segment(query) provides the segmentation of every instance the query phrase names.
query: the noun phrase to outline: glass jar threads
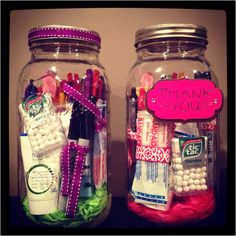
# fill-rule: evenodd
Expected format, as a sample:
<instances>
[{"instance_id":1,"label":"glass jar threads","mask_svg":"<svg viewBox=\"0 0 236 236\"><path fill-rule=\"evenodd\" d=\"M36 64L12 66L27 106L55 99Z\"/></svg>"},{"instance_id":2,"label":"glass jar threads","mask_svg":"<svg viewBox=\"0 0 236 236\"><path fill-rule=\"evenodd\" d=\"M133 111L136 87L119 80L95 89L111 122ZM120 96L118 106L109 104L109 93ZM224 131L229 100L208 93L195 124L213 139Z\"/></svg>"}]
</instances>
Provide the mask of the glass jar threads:
<instances>
[{"instance_id":1,"label":"glass jar threads","mask_svg":"<svg viewBox=\"0 0 236 236\"><path fill-rule=\"evenodd\" d=\"M109 90L107 79L104 68L99 61L99 55L101 44L101 38L97 32L87 29L68 26L49 25L33 28L28 35L28 42L31 54L31 59L23 69L18 82L19 134L19 177L20 195L24 210L31 219L37 223L51 226L74 227L92 227L105 219L109 212L111 198L108 186L109 180L107 160L109 155L109 110L108 106Z\"/></svg>"},{"instance_id":2,"label":"glass jar threads","mask_svg":"<svg viewBox=\"0 0 236 236\"><path fill-rule=\"evenodd\" d=\"M153 222L172 224L189 222L204 218L213 214L215 207L217 179L219 155L219 130L218 114L222 106L222 92L217 86L217 81L204 54L208 43L207 38L207 30L201 26L190 24L161 24L141 29L136 32L135 43L137 55L137 60L129 72L127 95L128 112L127 117L127 147L128 169L128 208L135 213Z\"/></svg>"}]
</instances>

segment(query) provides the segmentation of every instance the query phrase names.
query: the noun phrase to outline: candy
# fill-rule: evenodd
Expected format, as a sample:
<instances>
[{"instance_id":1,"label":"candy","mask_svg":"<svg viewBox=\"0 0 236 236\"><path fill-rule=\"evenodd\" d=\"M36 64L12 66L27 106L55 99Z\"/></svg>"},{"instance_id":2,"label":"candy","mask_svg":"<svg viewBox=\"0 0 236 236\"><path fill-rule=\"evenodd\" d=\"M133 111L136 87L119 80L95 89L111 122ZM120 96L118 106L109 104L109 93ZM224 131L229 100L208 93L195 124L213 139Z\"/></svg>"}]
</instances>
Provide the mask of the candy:
<instances>
[{"instance_id":1,"label":"candy","mask_svg":"<svg viewBox=\"0 0 236 236\"><path fill-rule=\"evenodd\" d=\"M35 137L36 139L40 140L42 136L38 133Z\"/></svg>"},{"instance_id":2,"label":"candy","mask_svg":"<svg viewBox=\"0 0 236 236\"><path fill-rule=\"evenodd\" d=\"M51 134L48 135L48 140L53 140L54 138L55 137Z\"/></svg>"},{"instance_id":3,"label":"candy","mask_svg":"<svg viewBox=\"0 0 236 236\"><path fill-rule=\"evenodd\" d=\"M200 179L201 178L201 174L197 173L195 176L196 179Z\"/></svg>"},{"instance_id":4,"label":"candy","mask_svg":"<svg viewBox=\"0 0 236 236\"><path fill-rule=\"evenodd\" d=\"M56 139L57 142L62 142L63 141L61 137L59 135Z\"/></svg>"},{"instance_id":5,"label":"candy","mask_svg":"<svg viewBox=\"0 0 236 236\"><path fill-rule=\"evenodd\" d=\"M205 190L208 188L206 184L207 180L206 179L207 173L206 175L207 167L205 166L199 166L198 163L190 163L191 159L184 158L185 157L183 153L182 152L182 148L180 152L180 143L178 138L172 138L171 141L172 163L174 178L174 186L173 186L176 194L182 196L188 195L191 194L198 194L197 191L200 191ZM182 157L183 154L183 158Z\"/></svg>"},{"instance_id":6,"label":"candy","mask_svg":"<svg viewBox=\"0 0 236 236\"><path fill-rule=\"evenodd\" d=\"M42 136L46 134L46 133L45 129L40 129L39 132L39 134L43 135Z\"/></svg>"},{"instance_id":7,"label":"candy","mask_svg":"<svg viewBox=\"0 0 236 236\"><path fill-rule=\"evenodd\" d=\"M45 146L42 142L39 146L39 149L42 150L46 147Z\"/></svg>"},{"instance_id":8,"label":"candy","mask_svg":"<svg viewBox=\"0 0 236 236\"><path fill-rule=\"evenodd\" d=\"M181 164L175 164L175 169L178 170L183 170L183 165Z\"/></svg>"},{"instance_id":9,"label":"candy","mask_svg":"<svg viewBox=\"0 0 236 236\"><path fill-rule=\"evenodd\" d=\"M184 170L184 174L189 175L190 174L190 170Z\"/></svg>"},{"instance_id":10,"label":"candy","mask_svg":"<svg viewBox=\"0 0 236 236\"><path fill-rule=\"evenodd\" d=\"M188 192L190 189L190 187L186 186L182 189L186 192Z\"/></svg>"},{"instance_id":11,"label":"candy","mask_svg":"<svg viewBox=\"0 0 236 236\"><path fill-rule=\"evenodd\" d=\"M176 190L178 193L182 192L183 190L183 188L181 187L177 187Z\"/></svg>"},{"instance_id":12,"label":"candy","mask_svg":"<svg viewBox=\"0 0 236 236\"><path fill-rule=\"evenodd\" d=\"M196 185L196 190L198 191L202 189L201 185Z\"/></svg>"},{"instance_id":13,"label":"candy","mask_svg":"<svg viewBox=\"0 0 236 236\"><path fill-rule=\"evenodd\" d=\"M201 186L202 191L203 190L207 190L208 189L207 184L206 186L205 184Z\"/></svg>"},{"instance_id":14,"label":"candy","mask_svg":"<svg viewBox=\"0 0 236 236\"><path fill-rule=\"evenodd\" d=\"M195 173L190 173L189 177L192 179L195 179L196 175Z\"/></svg>"},{"instance_id":15,"label":"candy","mask_svg":"<svg viewBox=\"0 0 236 236\"><path fill-rule=\"evenodd\" d=\"M200 179L200 183L203 184L207 183L205 182L207 181L203 178L204 179Z\"/></svg>"},{"instance_id":16,"label":"candy","mask_svg":"<svg viewBox=\"0 0 236 236\"><path fill-rule=\"evenodd\" d=\"M196 168L195 172L196 170L196 173L200 173L201 172L201 168Z\"/></svg>"},{"instance_id":17,"label":"candy","mask_svg":"<svg viewBox=\"0 0 236 236\"><path fill-rule=\"evenodd\" d=\"M189 179L188 182L189 184L193 184L194 182L194 180L193 179Z\"/></svg>"},{"instance_id":18,"label":"candy","mask_svg":"<svg viewBox=\"0 0 236 236\"><path fill-rule=\"evenodd\" d=\"M183 178L183 180L189 180L189 175L184 175Z\"/></svg>"},{"instance_id":19,"label":"candy","mask_svg":"<svg viewBox=\"0 0 236 236\"><path fill-rule=\"evenodd\" d=\"M33 152L44 152L54 148L58 147L64 143L65 138L62 127L55 124L54 125L52 121L49 116L48 118L45 118L46 122L42 125L43 124L39 125L33 129L31 131L28 135L30 140ZM35 149L36 145L38 147ZM52 122L51 124L50 126L50 122ZM34 133L38 132L37 133L37 134Z\"/></svg>"},{"instance_id":20,"label":"candy","mask_svg":"<svg viewBox=\"0 0 236 236\"><path fill-rule=\"evenodd\" d=\"M54 142L53 140L49 140L48 143L49 146L51 146L55 143Z\"/></svg>"},{"instance_id":21,"label":"candy","mask_svg":"<svg viewBox=\"0 0 236 236\"><path fill-rule=\"evenodd\" d=\"M178 186L182 186L182 177L178 176L176 178L176 185Z\"/></svg>"},{"instance_id":22,"label":"candy","mask_svg":"<svg viewBox=\"0 0 236 236\"><path fill-rule=\"evenodd\" d=\"M177 175L182 176L183 176L184 172L181 170L180 170L176 172Z\"/></svg>"},{"instance_id":23,"label":"candy","mask_svg":"<svg viewBox=\"0 0 236 236\"><path fill-rule=\"evenodd\" d=\"M196 186L193 184L192 184L189 186L191 191L192 191L196 190Z\"/></svg>"},{"instance_id":24,"label":"candy","mask_svg":"<svg viewBox=\"0 0 236 236\"><path fill-rule=\"evenodd\" d=\"M207 176L206 172L202 172L201 175L202 178L205 178Z\"/></svg>"}]
</instances>

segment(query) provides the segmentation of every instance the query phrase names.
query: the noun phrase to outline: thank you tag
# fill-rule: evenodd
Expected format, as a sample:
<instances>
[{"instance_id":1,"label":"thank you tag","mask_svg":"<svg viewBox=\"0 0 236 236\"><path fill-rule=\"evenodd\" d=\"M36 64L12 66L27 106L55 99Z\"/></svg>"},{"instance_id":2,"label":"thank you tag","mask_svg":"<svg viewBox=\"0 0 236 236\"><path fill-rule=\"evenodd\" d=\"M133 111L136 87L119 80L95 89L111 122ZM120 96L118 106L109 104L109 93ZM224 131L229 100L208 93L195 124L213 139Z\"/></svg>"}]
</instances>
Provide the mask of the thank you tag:
<instances>
[{"instance_id":1,"label":"thank you tag","mask_svg":"<svg viewBox=\"0 0 236 236\"><path fill-rule=\"evenodd\" d=\"M215 85L212 81L204 79L198 79L194 80L188 79L180 79L176 80L161 80L155 83L154 87L147 92L147 109L157 118L163 120L179 120L183 121L192 120L198 120L214 118L219 111L222 107L222 103L223 97L222 92L218 87L217 89Z\"/></svg>"}]
</instances>

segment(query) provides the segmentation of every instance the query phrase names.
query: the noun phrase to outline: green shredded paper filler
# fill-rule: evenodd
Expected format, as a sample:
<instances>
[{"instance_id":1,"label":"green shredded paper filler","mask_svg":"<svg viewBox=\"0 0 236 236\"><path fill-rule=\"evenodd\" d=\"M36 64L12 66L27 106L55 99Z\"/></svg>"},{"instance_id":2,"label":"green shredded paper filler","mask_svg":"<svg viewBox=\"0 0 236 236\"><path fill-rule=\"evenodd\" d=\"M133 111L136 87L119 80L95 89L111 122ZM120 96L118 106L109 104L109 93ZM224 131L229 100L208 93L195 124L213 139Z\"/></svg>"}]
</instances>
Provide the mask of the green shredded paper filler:
<instances>
[{"instance_id":1,"label":"green shredded paper filler","mask_svg":"<svg viewBox=\"0 0 236 236\"><path fill-rule=\"evenodd\" d=\"M81 199L79 199L76 215L74 218L70 218L66 216L64 212L58 210L52 213L43 215L31 215L29 209L28 199L26 196L23 202L23 208L26 213L27 216L34 222L38 224L42 224L52 226L57 226L73 228L78 227L90 222L96 218L106 207L108 203L107 189L105 185L104 186L100 188L95 190L95 195L90 198L85 200Z\"/></svg>"}]
</instances>

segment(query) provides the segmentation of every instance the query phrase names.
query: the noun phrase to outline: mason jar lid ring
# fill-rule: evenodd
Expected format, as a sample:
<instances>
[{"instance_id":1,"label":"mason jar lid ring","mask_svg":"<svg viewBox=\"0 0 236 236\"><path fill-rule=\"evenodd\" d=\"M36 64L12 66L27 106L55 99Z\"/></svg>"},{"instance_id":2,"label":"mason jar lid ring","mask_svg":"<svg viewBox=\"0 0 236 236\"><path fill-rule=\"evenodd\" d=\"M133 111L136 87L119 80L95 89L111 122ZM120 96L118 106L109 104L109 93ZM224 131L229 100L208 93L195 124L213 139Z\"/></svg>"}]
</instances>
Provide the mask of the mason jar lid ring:
<instances>
[{"instance_id":1,"label":"mason jar lid ring","mask_svg":"<svg viewBox=\"0 0 236 236\"><path fill-rule=\"evenodd\" d=\"M208 44L207 37L207 29L204 27L199 25L191 24L156 24L158 25L149 26L138 30L135 35L135 47L139 49L139 45L143 45L150 40L156 40L158 41L163 40L180 39L187 39L195 41L200 41L202 45L206 46Z\"/></svg>"},{"instance_id":2,"label":"mason jar lid ring","mask_svg":"<svg viewBox=\"0 0 236 236\"><path fill-rule=\"evenodd\" d=\"M50 39L68 39L82 41L88 42L97 45L100 49L101 45L101 39L99 34L95 31L86 28L82 28L70 26L58 25L45 25L47 26L42 26L36 27L30 30L28 34L28 44L30 47L33 42L35 42Z\"/></svg>"}]
</instances>

